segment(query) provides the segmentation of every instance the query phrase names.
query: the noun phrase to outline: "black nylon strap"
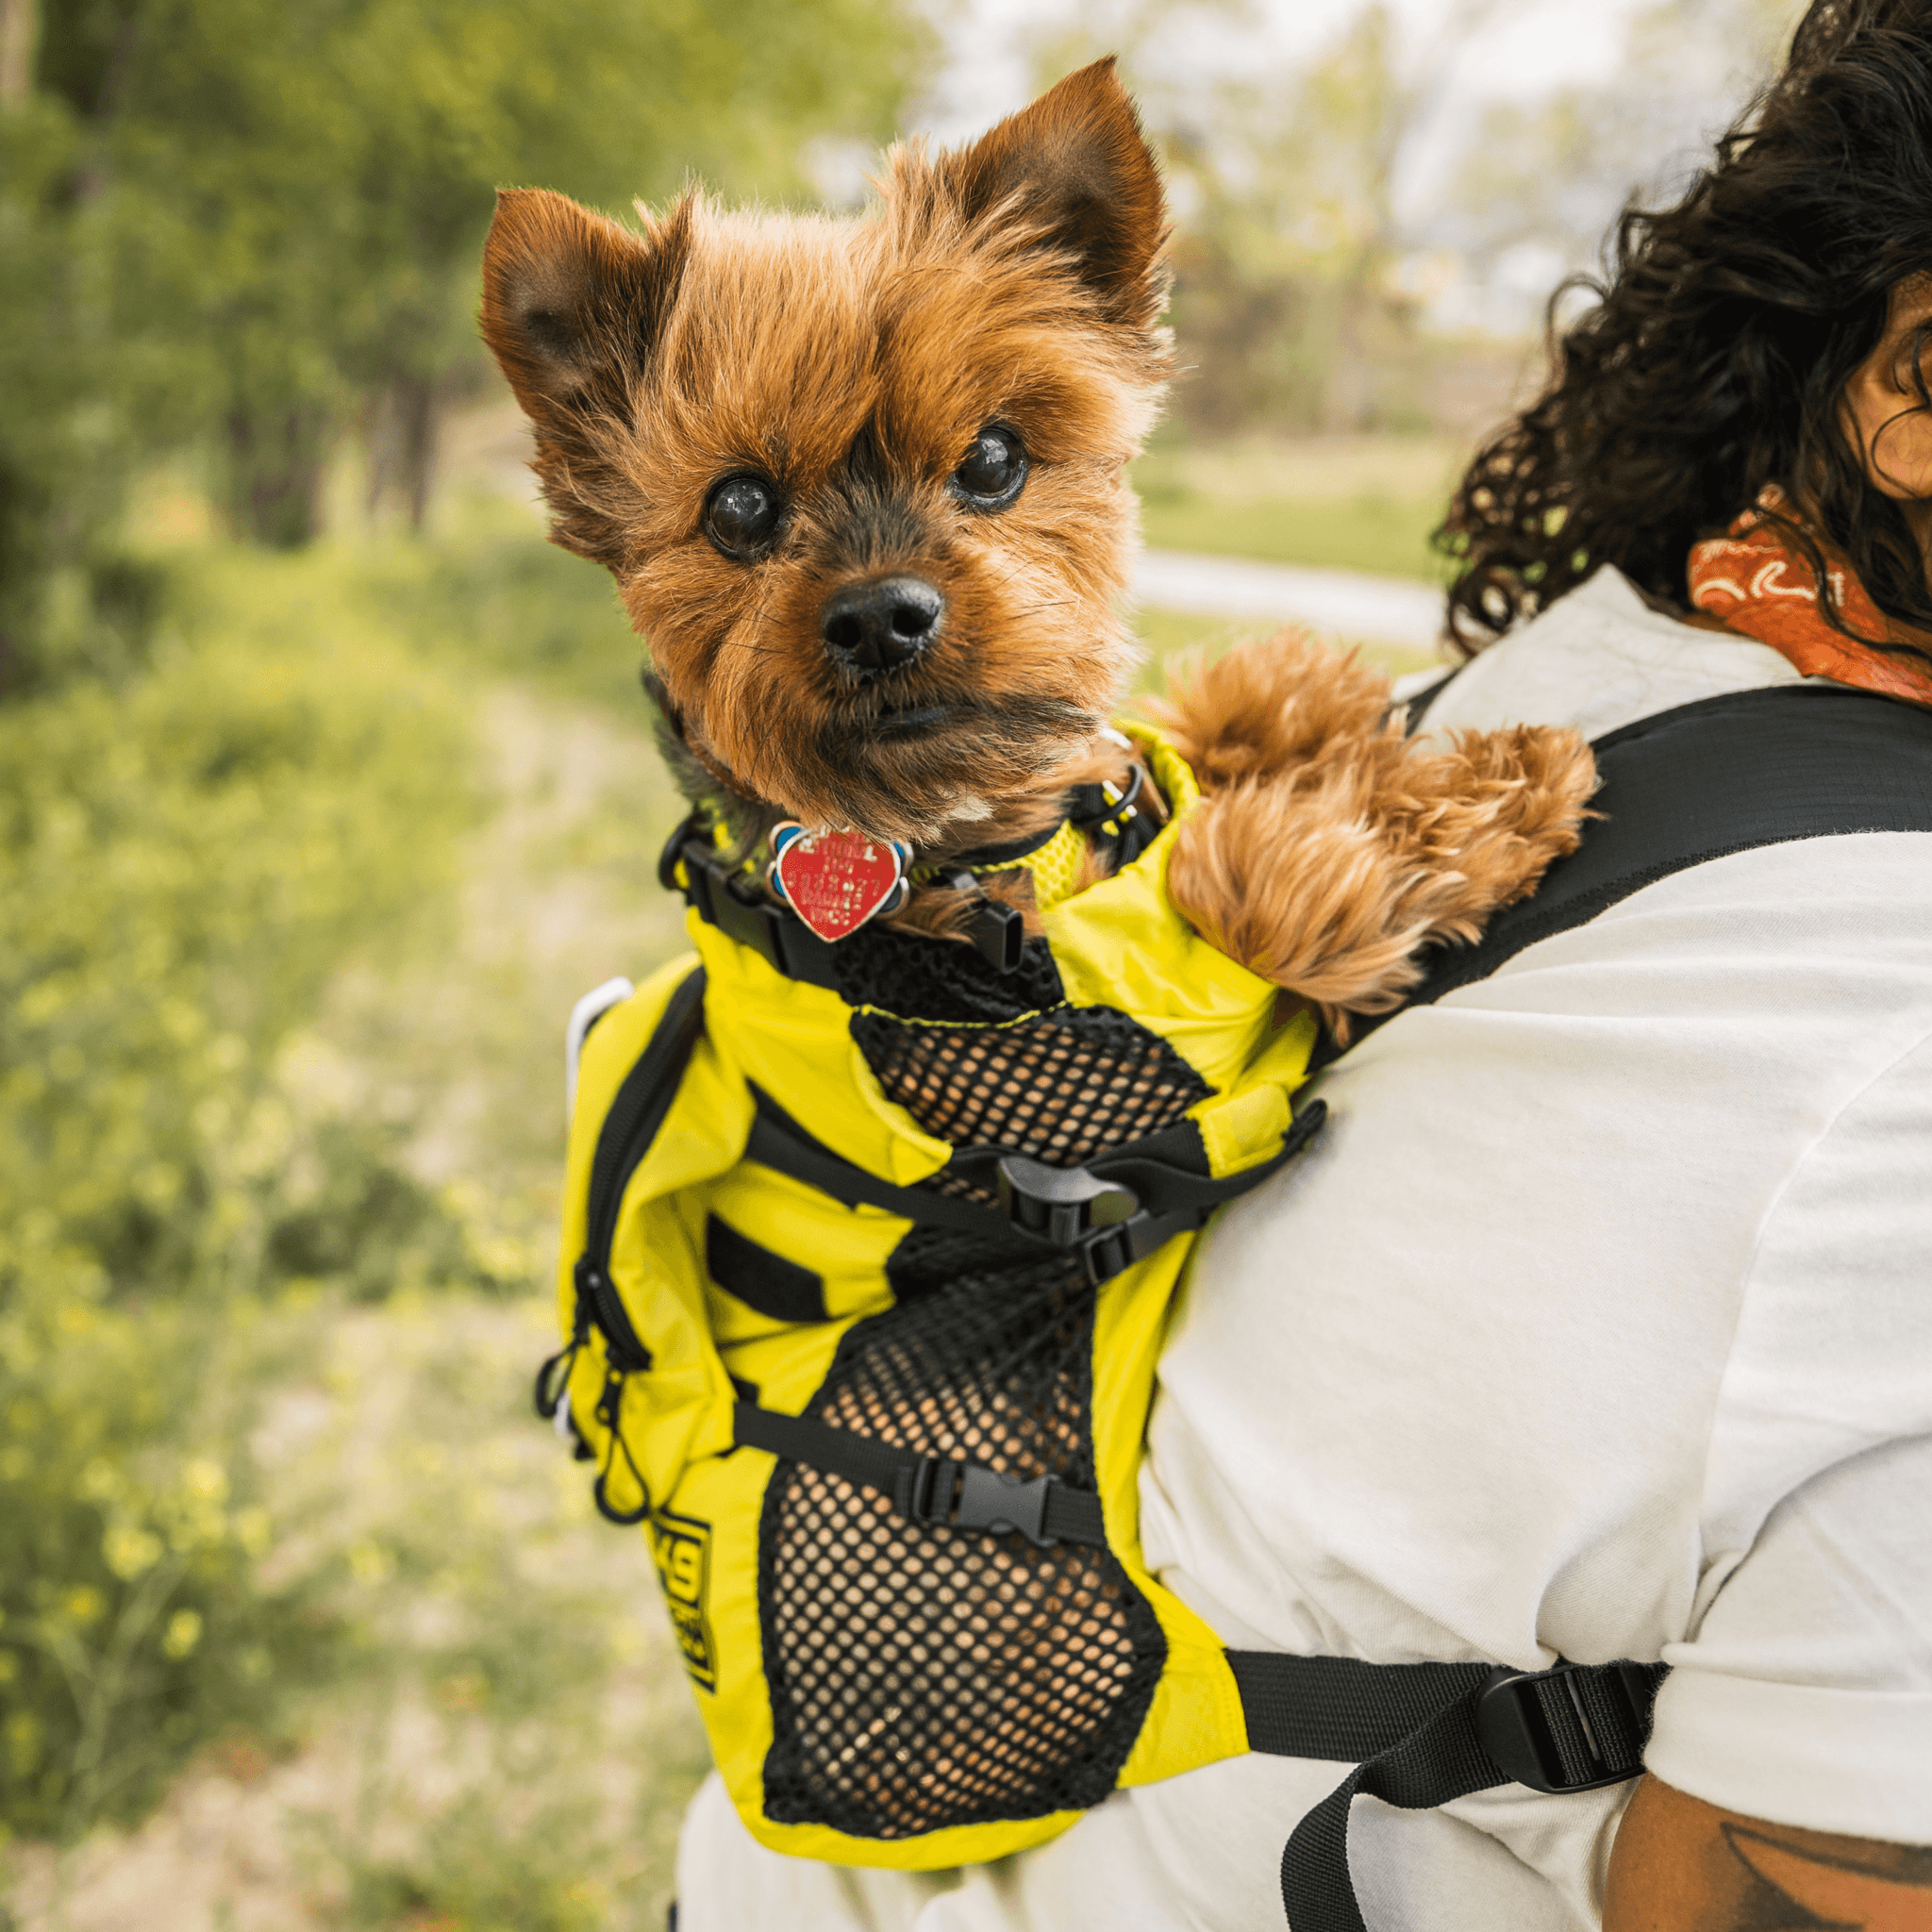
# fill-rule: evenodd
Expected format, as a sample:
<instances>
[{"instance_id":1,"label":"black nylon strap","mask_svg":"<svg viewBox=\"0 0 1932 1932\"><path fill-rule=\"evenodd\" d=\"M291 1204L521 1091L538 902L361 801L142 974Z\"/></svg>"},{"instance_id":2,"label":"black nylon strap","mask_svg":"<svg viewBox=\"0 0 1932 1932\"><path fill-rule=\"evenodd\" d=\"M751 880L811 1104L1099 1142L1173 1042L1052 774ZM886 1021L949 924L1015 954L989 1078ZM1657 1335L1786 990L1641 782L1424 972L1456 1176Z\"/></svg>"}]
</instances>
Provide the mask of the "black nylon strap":
<instances>
[{"instance_id":1,"label":"black nylon strap","mask_svg":"<svg viewBox=\"0 0 1932 1932\"><path fill-rule=\"evenodd\" d=\"M887 1443L808 1418L793 1416L741 1401L735 1408L736 1441L882 1492L908 1520L961 1529L1024 1534L1041 1545L1065 1541L1104 1548L1106 1541L1099 1497L1044 1475L1026 1481L1007 1477L982 1465L954 1461Z\"/></svg>"},{"instance_id":2,"label":"black nylon strap","mask_svg":"<svg viewBox=\"0 0 1932 1932\"><path fill-rule=\"evenodd\" d=\"M1366 1794L1404 1808L1431 1808L1463 1795L1506 1782L1477 1744L1464 1700L1442 1708L1424 1725L1357 1767L1331 1794L1300 1821L1283 1851L1281 1869L1282 1898L1291 1932L1367 1932L1347 1865L1347 1837L1350 1812L1355 1797Z\"/></svg>"},{"instance_id":3,"label":"black nylon strap","mask_svg":"<svg viewBox=\"0 0 1932 1932\"><path fill-rule=\"evenodd\" d=\"M1012 1231L1003 1215L966 1200L895 1185L845 1159L797 1126L769 1096L754 1087L757 1109L743 1158L799 1180L850 1206L863 1203L925 1225L944 1226L983 1237Z\"/></svg>"},{"instance_id":4,"label":"black nylon strap","mask_svg":"<svg viewBox=\"0 0 1932 1932\"><path fill-rule=\"evenodd\" d=\"M1401 1013L1487 977L1527 947L1597 917L1611 906L1678 871L1746 850L1805 839L1875 832L1932 832L1932 713L1924 707L1849 688L1786 685L1704 699L1646 718L1605 736L1593 744L1602 781L1577 851L1551 866L1534 895L1492 917L1477 942L1440 949L1421 985L1395 1012L1356 1020L1354 1043ZM1341 1057L1332 1041L1324 1041L1311 1064L1317 1069Z\"/></svg>"},{"instance_id":5,"label":"black nylon strap","mask_svg":"<svg viewBox=\"0 0 1932 1932\"><path fill-rule=\"evenodd\" d=\"M603 1331L612 1364L627 1374L648 1368L651 1358L609 1277L609 1257L623 1197L633 1174L651 1147L669 1110L703 1027L706 973L700 966L675 989L643 1051L623 1081L605 1116L592 1159L587 1203L586 1245L575 1267L580 1322L587 1318Z\"/></svg>"},{"instance_id":6,"label":"black nylon strap","mask_svg":"<svg viewBox=\"0 0 1932 1932\"><path fill-rule=\"evenodd\" d=\"M900 1187L846 1159L814 1138L755 1085L756 1112L744 1158L781 1172L845 1203L872 1205L923 1225L948 1227L990 1240L1034 1241L1080 1253L1089 1279L1096 1285L1154 1252L1171 1239L1199 1227L1212 1208L1256 1187L1299 1152L1325 1118L1325 1105L1318 1100L1294 1118L1280 1150L1268 1160L1231 1175L1216 1177L1185 1164L1168 1133L1131 1142L1078 1170L1055 1170L1058 1178L1080 1175L1127 1192L1126 1217L1091 1227L1072 1241L1041 1236L1007 1211L928 1189ZM997 1147L961 1149L946 1170L990 1190L1035 1165Z\"/></svg>"},{"instance_id":7,"label":"black nylon strap","mask_svg":"<svg viewBox=\"0 0 1932 1932\"><path fill-rule=\"evenodd\" d=\"M1790 685L1713 697L1637 721L1594 742L1603 785L1591 805L1605 816L1588 825L1578 851L1553 865L1536 893L1492 919L1477 944L1446 952L1415 998L1423 1004L1488 975L1529 944L1591 919L1627 896L1680 870L1750 849L1810 838L1888 831L1932 832L1932 710L1877 694L1848 689Z\"/></svg>"},{"instance_id":8,"label":"black nylon strap","mask_svg":"<svg viewBox=\"0 0 1932 1932\"><path fill-rule=\"evenodd\" d=\"M1423 729L1427 712L1458 674L1461 666L1441 674L1426 685L1392 708L1404 713L1406 736L1414 737Z\"/></svg>"},{"instance_id":9,"label":"black nylon strap","mask_svg":"<svg viewBox=\"0 0 1932 1932\"><path fill-rule=\"evenodd\" d=\"M1275 1755L1354 1763L1356 1769L1300 1822L1283 1850L1282 1899L1292 1932L1366 1932L1347 1863L1347 1831L1353 1800L1365 1793L1404 1808L1429 1808L1515 1779L1540 1790L1584 1790L1621 1782L1640 1773L1651 1709L1664 1667L1624 1662L1519 1673L1480 1663L1379 1665L1345 1658L1233 1651L1225 1653L1241 1695L1251 1750Z\"/></svg>"},{"instance_id":10,"label":"black nylon strap","mask_svg":"<svg viewBox=\"0 0 1932 1932\"><path fill-rule=\"evenodd\" d=\"M820 1143L763 1092L754 1087L758 1110L746 1155L850 1202L863 1201L924 1224L946 1225L983 1235L1012 1227L1005 1215L972 1202L886 1182ZM1097 1156L1081 1172L1131 1188L1149 1211L1160 1215L1187 1212L1201 1216L1251 1189L1302 1149L1326 1117L1325 1106L1318 1102L1293 1117L1281 1149L1265 1163L1222 1177L1190 1165L1171 1128ZM959 1148L942 1171L992 1189L998 1163L1016 1150L992 1146Z\"/></svg>"},{"instance_id":11,"label":"black nylon strap","mask_svg":"<svg viewBox=\"0 0 1932 1932\"><path fill-rule=\"evenodd\" d=\"M1231 1650L1225 1654L1240 1691L1251 1749L1264 1754L1346 1762L1369 1759L1424 1725L1449 1703L1476 1691L1495 1672L1489 1663L1379 1665L1352 1658Z\"/></svg>"}]
</instances>

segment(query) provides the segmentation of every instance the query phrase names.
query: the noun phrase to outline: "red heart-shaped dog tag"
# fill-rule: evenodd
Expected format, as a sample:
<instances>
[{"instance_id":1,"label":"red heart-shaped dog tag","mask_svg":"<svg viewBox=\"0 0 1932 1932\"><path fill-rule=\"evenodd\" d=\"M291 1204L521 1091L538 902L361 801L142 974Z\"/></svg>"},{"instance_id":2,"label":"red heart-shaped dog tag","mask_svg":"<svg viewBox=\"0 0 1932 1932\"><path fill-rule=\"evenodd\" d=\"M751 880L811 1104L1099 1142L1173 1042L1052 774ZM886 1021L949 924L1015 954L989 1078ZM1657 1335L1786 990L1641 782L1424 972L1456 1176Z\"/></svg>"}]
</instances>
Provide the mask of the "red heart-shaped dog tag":
<instances>
[{"instance_id":1,"label":"red heart-shaped dog tag","mask_svg":"<svg viewBox=\"0 0 1932 1932\"><path fill-rule=\"evenodd\" d=\"M896 899L904 874L903 856L893 845L852 831L794 831L787 825L774 836L777 849L772 871L777 888L807 925L821 939L833 942L849 935Z\"/></svg>"}]
</instances>

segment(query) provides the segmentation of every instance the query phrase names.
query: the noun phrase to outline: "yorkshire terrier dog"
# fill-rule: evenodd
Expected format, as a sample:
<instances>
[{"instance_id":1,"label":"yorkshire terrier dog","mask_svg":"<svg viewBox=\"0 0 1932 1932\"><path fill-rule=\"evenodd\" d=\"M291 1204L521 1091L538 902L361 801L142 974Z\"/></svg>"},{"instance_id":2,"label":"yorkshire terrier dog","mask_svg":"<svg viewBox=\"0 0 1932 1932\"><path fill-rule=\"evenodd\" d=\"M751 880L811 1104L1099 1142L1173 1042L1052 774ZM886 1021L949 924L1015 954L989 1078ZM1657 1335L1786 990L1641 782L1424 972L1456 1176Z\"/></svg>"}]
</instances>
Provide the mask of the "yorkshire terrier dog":
<instances>
[{"instance_id":1,"label":"yorkshire terrier dog","mask_svg":"<svg viewBox=\"0 0 1932 1932\"><path fill-rule=\"evenodd\" d=\"M585 1061L631 1068L577 1120L566 1208L565 1346L540 1376L539 1409L577 1430L606 1515L650 1523L675 1623L735 1804L763 1842L814 1856L1000 1857L1104 1797L1127 1759L1183 1611L1139 1563L1132 1483L1163 1311L1207 1213L1291 1158L1323 1112L1287 1105L1315 1033L1399 1005L1431 942L1468 938L1574 845L1594 768L1574 733L1515 728L1429 749L1407 739L1386 680L1354 659L1289 635L1196 668L1138 737L1111 725L1138 656L1119 614L1137 534L1125 476L1169 377L1160 181L1128 98L1102 61L958 153L893 152L877 209L846 221L719 211L693 193L635 233L546 192L504 193L485 256L483 330L528 416L556 541L610 569L648 655L666 750L693 808L662 869L691 899L698 953L644 1043L615 1026ZM1268 1085L1281 1045L1302 1057Z\"/></svg>"},{"instance_id":2,"label":"yorkshire terrier dog","mask_svg":"<svg viewBox=\"0 0 1932 1932\"><path fill-rule=\"evenodd\" d=\"M1109 725L1138 658L1118 607L1137 543L1136 503L1124 475L1154 420L1174 363L1164 329L1164 195L1132 104L1107 59L1077 73L964 150L891 152L878 207L854 220L721 210L693 192L635 232L546 191L503 192L484 260L482 330L536 431L535 460L559 544L609 569L651 658L647 676L682 784L721 804L743 850L846 832L908 854L907 886L882 902L881 921L958 943L967 906L1004 896L1032 926L1024 868L973 879L947 860L1024 841L1060 820L1071 786L1133 781L1134 750ZM1350 658L1288 634L1186 673L1156 716L1206 794L1176 831L1167 880L1173 901L1204 937L1347 1033L1348 1016L1399 1005L1430 943L1469 938L1574 846L1594 771L1574 733L1528 727L1464 737L1443 751L1407 741L1385 678Z\"/></svg>"}]
</instances>

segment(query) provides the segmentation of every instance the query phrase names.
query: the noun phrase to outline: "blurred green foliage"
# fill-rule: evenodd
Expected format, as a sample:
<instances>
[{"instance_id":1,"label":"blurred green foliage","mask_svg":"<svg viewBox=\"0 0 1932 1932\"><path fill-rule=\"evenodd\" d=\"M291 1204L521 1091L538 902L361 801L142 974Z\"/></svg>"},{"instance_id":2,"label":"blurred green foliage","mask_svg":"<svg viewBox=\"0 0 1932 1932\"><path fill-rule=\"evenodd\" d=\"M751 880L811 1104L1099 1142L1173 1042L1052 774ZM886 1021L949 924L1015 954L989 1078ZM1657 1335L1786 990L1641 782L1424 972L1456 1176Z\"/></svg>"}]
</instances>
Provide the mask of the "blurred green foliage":
<instances>
[{"instance_id":1,"label":"blurred green foliage","mask_svg":"<svg viewBox=\"0 0 1932 1932\"><path fill-rule=\"evenodd\" d=\"M334 1921L347 1929L436 1924L458 1932L658 1932L670 1898L676 1817L709 1759L637 1540L614 1534L593 1512L583 1470L529 1421L524 1384L533 1353L547 1343L547 1311L433 1299L408 1302L339 1327L324 1369L328 1418L304 1459L345 1474L347 1571L331 1598L354 1631L360 1665L348 1707L356 1757L341 1802L309 1826L340 1894Z\"/></svg>"},{"instance_id":2,"label":"blurred green foliage","mask_svg":"<svg viewBox=\"0 0 1932 1932\"><path fill-rule=\"evenodd\" d=\"M456 943L461 841L479 818L476 673L576 679L586 633L623 634L605 587L520 525L521 542L275 558L319 536L324 487L345 446L365 453L367 502L393 494L422 523L441 417L483 379L473 323L476 266L497 184L546 184L607 208L675 193L692 171L729 190L804 192L798 155L809 135L888 133L924 32L899 0L0 0L0 1831L72 1840L149 1806L173 1770L225 1727L273 1734L301 1689L376 1648L357 1595L382 1563L303 1518L261 1463L264 1404L295 1374L330 1311L390 1297L528 1286L541 1260L524 1214L463 1174L439 1181L412 1152L426 1098L368 1077L319 1079L305 1042L344 974L391 972ZM158 465L258 549L156 544ZM628 643L608 672L611 699L635 688Z\"/></svg>"},{"instance_id":3,"label":"blurred green foliage","mask_svg":"<svg viewBox=\"0 0 1932 1932\"><path fill-rule=\"evenodd\" d=\"M1229 92L1214 136L1180 125L1168 136L1170 164L1180 192L1192 205L1174 244L1174 326L1199 374L1176 391L1176 409L1196 433L1225 435L1265 424L1293 432L1414 431L1431 426L1421 366L1428 360L1417 308L1393 280L1400 242L1393 202L1393 173L1421 108L1420 90L1397 70L1395 24L1386 5L1370 4L1324 55L1297 76L1286 102L1280 85Z\"/></svg>"},{"instance_id":4,"label":"blurred green foliage","mask_svg":"<svg viewBox=\"0 0 1932 1932\"><path fill-rule=\"evenodd\" d=\"M454 838L478 801L461 699L393 638L260 597L259 566L243 558L176 578L172 625L148 672L119 691L91 679L0 706L0 1669L8 1714L0 1745L0 1820L24 1829L76 1831L101 1812L139 1807L177 1757L243 1706L260 1707L278 1669L270 1626L301 1627L276 1591L252 1589L271 1524L254 1492L243 1438L270 1341L253 1299L293 1274L393 1273L398 1241L433 1222L387 1163L374 1201L360 1124L305 1122L278 1070L278 1052L349 954L428 938L453 882ZM306 1236L322 1206L360 1209L335 1220L335 1253Z\"/></svg>"},{"instance_id":5,"label":"blurred green foliage","mask_svg":"<svg viewBox=\"0 0 1932 1932\"><path fill-rule=\"evenodd\" d=\"M142 460L163 449L197 451L236 531L274 546L312 539L329 455L348 430L370 450L374 493L393 488L421 522L441 414L483 378L473 325L476 261L498 184L545 184L604 207L673 194L693 169L724 188L802 192L799 146L813 132L887 133L924 38L899 0L65 0L44 8L23 96L0 103L0 373L10 400L0 436L0 684L18 685L109 654L130 599L114 541L127 480ZM30 18L36 0L6 0L9 16Z\"/></svg>"}]
</instances>

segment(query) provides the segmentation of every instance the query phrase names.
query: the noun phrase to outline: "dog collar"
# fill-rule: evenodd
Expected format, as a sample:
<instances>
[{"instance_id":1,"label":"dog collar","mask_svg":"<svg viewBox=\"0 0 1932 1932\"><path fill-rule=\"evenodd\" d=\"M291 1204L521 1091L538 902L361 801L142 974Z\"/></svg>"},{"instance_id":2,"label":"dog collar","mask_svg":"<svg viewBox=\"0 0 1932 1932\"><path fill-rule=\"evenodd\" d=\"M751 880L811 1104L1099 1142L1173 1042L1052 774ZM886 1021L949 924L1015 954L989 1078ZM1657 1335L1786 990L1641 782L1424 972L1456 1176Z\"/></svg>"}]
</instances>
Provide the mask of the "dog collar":
<instances>
[{"instance_id":1,"label":"dog collar","mask_svg":"<svg viewBox=\"0 0 1932 1932\"><path fill-rule=\"evenodd\" d=\"M957 930L1002 974L1018 970L1025 945L1024 916L984 891L981 874L1024 868L1033 875L1036 900L1044 908L1076 890L1086 855L1096 846L1109 851L1115 870L1140 858L1158 834L1158 821L1142 807L1146 770L1137 759L1123 784L1105 782L1071 788L1059 823L1026 840L921 864L904 841L880 841L848 830L812 829L790 820L773 829L767 878L778 904L759 903L750 880L756 862L742 857L734 864L721 846L721 824L714 804L698 804L674 833L659 863L659 878L668 889L679 891L701 917L752 945L787 975L839 989L830 956L840 941L901 906L914 884L942 886L966 897L965 913Z\"/></svg>"}]
</instances>

